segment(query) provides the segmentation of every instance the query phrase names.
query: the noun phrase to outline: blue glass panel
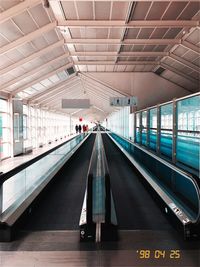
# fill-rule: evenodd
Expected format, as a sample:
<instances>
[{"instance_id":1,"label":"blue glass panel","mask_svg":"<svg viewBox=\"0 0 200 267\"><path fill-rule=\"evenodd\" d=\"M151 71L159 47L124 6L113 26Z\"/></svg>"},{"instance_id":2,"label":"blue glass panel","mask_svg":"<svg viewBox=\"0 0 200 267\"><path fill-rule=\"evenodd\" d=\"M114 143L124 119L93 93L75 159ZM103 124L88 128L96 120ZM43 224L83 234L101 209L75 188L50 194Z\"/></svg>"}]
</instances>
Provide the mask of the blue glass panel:
<instances>
[{"instance_id":1,"label":"blue glass panel","mask_svg":"<svg viewBox=\"0 0 200 267\"><path fill-rule=\"evenodd\" d=\"M200 159L200 132L199 134L200 128L200 95L192 97L182 100L178 101L177 106L177 123L178 127L177 142L177 161L195 169L195 170L199 171Z\"/></svg>"},{"instance_id":2,"label":"blue glass panel","mask_svg":"<svg viewBox=\"0 0 200 267\"><path fill-rule=\"evenodd\" d=\"M160 148L161 155L162 154L166 156L171 159L172 157L172 132L166 131L161 130L160 145L161 143Z\"/></svg>"},{"instance_id":3,"label":"blue glass panel","mask_svg":"<svg viewBox=\"0 0 200 267\"><path fill-rule=\"evenodd\" d=\"M199 137L191 136L186 136L178 134L177 143L177 161L178 161L191 167L197 170L199 170L200 158L200 153L199 149L200 143L200 139Z\"/></svg>"},{"instance_id":4,"label":"blue glass panel","mask_svg":"<svg viewBox=\"0 0 200 267\"><path fill-rule=\"evenodd\" d=\"M129 153L130 153L135 160L145 169L150 173L152 178L172 197L175 203L178 203L187 214L194 218L197 218L198 214L199 201L196 189L192 181L182 174L173 169L169 166L164 164L163 163L144 151L130 143L127 146L127 141L117 135L112 133L112 137Z\"/></svg>"},{"instance_id":5,"label":"blue glass panel","mask_svg":"<svg viewBox=\"0 0 200 267\"><path fill-rule=\"evenodd\" d=\"M149 113L150 121L150 128L157 128L157 108L153 108L155 109L150 109Z\"/></svg>"},{"instance_id":6,"label":"blue glass panel","mask_svg":"<svg viewBox=\"0 0 200 267\"><path fill-rule=\"evenodd\" d=\"M150 109L149 114L149 121L150 119L149 123L150 127L149 134L149 148L152 150L156 151L157 141L157 129L156 131L157 127L157 108L153 108L155 109ZM150 129L153 128L155 129Z\"/></svg>"},{"instance_id":7,"label":"blue glass panel","mask_svg":"<svg viewBox=\"0 0 200 267\"><path fill-rule=\"evenodd\" d=\"M142 131L142 145L147 146L147 131L148 130L144 129Z\"/></svg>"},{"instance_id":8,"label":"blue glass panel","mask_svg":"<svg viewBox=\"0 0 200 267\"><path fill-rule=\"evenodd\" d=\"M155 130L150 130L149 135L149 146L152 150L156 151L157 137L157 131Z\"/></svg>"},{"instance_id":9,"label":"blue glass panel","mask_svg":"<svg viewBox=\"0 0 200 267\"><path fill-rule=\"evenodd\" d=\"M136 143L140 143L140 133L139 128L136 128Z\"/></svg>"},{"instance_id":10,"label":"blue glass panel","mask_svg":"<svg viewBox=\"0 0 200 267\"><path fill-rule=\"evenodd\" d=\"M173 105L171 104L166 104L168 105L161 106L161 128L160 147L160 153L164 155L171 159L172 157L172 136L173 118ZM166 131L167 130L169 131Z\"/></svg>"}]
</instances>

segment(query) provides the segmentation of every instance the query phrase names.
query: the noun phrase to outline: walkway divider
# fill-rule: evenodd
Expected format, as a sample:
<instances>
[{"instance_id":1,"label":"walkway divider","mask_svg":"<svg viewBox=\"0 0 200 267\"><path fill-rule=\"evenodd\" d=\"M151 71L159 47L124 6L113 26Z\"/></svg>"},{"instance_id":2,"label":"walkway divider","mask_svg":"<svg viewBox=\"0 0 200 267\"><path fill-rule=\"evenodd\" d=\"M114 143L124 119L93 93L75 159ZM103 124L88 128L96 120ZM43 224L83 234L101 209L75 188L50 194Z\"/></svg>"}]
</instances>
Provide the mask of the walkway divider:
<instances>
[{"instance_id":1,"label":"walkway divider","mask_svg":"<svg viewBox=\"0 0 200 267\"><path fill-rule=\"evenodd\" d=\"M89 165L87 181L85 195L79 224L80 228L80 240L85 242L90 241L96 242L107 241L115 241L118 239L117 228L117 222L116 215L112 193L109 174L106 157L105 153L102 138L99 130L96 137Z\"/></svg>"}]
</instances>

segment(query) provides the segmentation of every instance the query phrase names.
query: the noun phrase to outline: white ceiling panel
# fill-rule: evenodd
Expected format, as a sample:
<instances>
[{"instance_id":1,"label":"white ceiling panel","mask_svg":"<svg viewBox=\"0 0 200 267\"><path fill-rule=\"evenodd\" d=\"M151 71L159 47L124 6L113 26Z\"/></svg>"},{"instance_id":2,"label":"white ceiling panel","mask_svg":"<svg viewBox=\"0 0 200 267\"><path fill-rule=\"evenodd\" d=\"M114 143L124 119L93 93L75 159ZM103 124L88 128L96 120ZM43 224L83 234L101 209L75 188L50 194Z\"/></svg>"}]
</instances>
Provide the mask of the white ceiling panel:
<instances>
[{"instance_id":1,"label":"white ceiling panel","mask_svg":"<svg viewBox=\"0 0 200 267\"><path fill-rule=\"evenodd\" d=\"M7 58L8 56L8 59L13 60L11 61L16 62L24 58L24 56L16 49L14 50L12 50L4 54Z\"/></svg>"},{"instance_id":2,"label":"white ceiling panel","mask_svg":"<svg viewBox=\"0 0 200 267\"><path fill-rule=\"evenodd\" d=\"M159 1L161 2L155 2L151 5L146 17L147 20L159 20L162 16L167 7L168 7L169 3L170 2L163 1Z\"/></svg>"},{"instance_id":3,"label":"white ceiling panel","mask_svg":"<svg viewBox=\"0 0 200 267\"><path fill-rule=\"evenodd\" d=\"M199 10L200 6L198 2L192 2L191 0L187 6L187 8L185 8L179 17L179 19L186 20L190 19L197 14L198 10Z\"/></svg>"},{"instance_id":4,"label":"white ceiling panel","mask_svg":"<svg viewBox=\"0 0 200 267\"><path fill-rule=\"evenodd\" d=\"M41 27L49 23L50 21L46 11L43 7L42 4L40 4L30 9L29 11L31 15L38 25L40 27Z\"/></svg>"},{"instance_id":5,"label":"white ceiling panel","mask_svg":"<svg viewBox=\"0 0 200 267\"><path fill-rule=\"evenodd\" d=\"M104 72L105 70L105 65L98 65L97 67L97 71L100 72Z\"/></svg>"},{"instance_id":6,"label":"white ceiling panel","mask_svg":"<svg viewBox=\"0 0 200 267\"><path fill-rule=\"evenodd\" d=\"M47 32L43 34L43 35L48 43L48 44L52 44L59 40L57 35L55 31L56 30L52 30L52 31Z\"/></svg>"},{"instance_id":7,"label":"white ceiling panel","mask_svg":"<svg viewBox=\"0 0 200 267\"><path fill-rule=\"evenodd\" d=\"M2 85L3 88L3 84L4 84L15 78L12 74L8 74L6 75L2 75L0 80L0 84Z\"/></svg>"},{"instance_id":8,"label":"white ceiling panel","mask_svg":"<svg viewBox=\"0 0 200 267\"><path fill-rule=\"evenodd\" d=\"M136 5L134 12L132 16L131 20L143 20L145 17L151 5L151 3L149 2L138 2Z\"/></svg>"},{"instance_id":9,"label":"white ceiling panel","mask_svg":"<svg viewBox=\"0 0 200 267\"><path fill-rule=\"evenodd\" d=\"M95 72L97 67L95 66L97 65L88 65L87 68L89 72Z\"/></svg>"},{"instance_id":10,"label":"white ceiling panel","mask_svg":"<svg viewBox=\"0 0 200 267\"><path fill-rule=\"evenodd\" d=\"M199 54L195 53L194 52L189 50L186 54L182 55L183 58L189 61L194 61L197 57L198 59L198 55Z\"/></svg>"},{"instance_id":11,"label":"white ceiling panel","mask_svg":"<svg viewBox=\"0 0 200 267\"><path fill-rule=\"evenodd\" d=\"M38 37L31 41L32 44L39 50L40 50L46 47L48 44L47 42L42 35Z\"/></svg>"},{"instance_id":12,"label":"white ceiling panel","mask_svg":"<svg viewBox=\"0 0 200 267\"><path fill-rule=\"evenodd\" d=\"M19 14L12 19L15 24L17 25L24 34L27 34L36 30L37 30L37 26L36 25L32 19L27 11L24 12ZM23 22L27 21L26 22L26 23Z\"/></svg>"},{"instance_id":13,"label":"white ceiling panel","mask_svg":"<svg viewBox=\"0 0 200 267\"><path fill-rule=\"evenodd\" d=\"M0 47L2 47L10 42L4 37L0 34Z\"/></svg>"},{"instance_id":14,"label":"white ceiling panel","mask_svg":"<svg viewBox=\"0 0 200 267\"><path fill-rule=\"evenodd\" d=\"M0 28L0 32L3 36L3 37L7 38L9 42L13 41L23 36L23 35L13 22L10 20L8 20L3 23L1 23Z\"/></svg>"},{"instance_id":15,"label":"white ceiling panel","mask_svg":"<svg viewBox=\"0 0 200 267\"><path fill-rule=\"evenodd\" d=\"M114 28L109 28L108 34L109 38L114 39L120 39L122 34L122 29Z\"/></svg>"},{"instance_id":16,"label":"white ceiling panel","mask_svg":"<svg viewBox=\"0 0 200 267\"><path fill-rule=\"evenodd\" d=\"M27 71L29 71L33 69L38 67L44 63L45 62L41 59L43 58L37 58L33 60L29 62L28 62L25 64L23 64L23 68Z\"/></svg>"},{"instance_id":17,"label":"white ceiling panel","mask_svg":"<svg viewBox=\"0 0 200 267\"><path fill-rule=\"evenodd\" d=\"M126 2L111 2L112 5L113 3L112 10L111 19L114 20L125 20L127 12L128 4L130 3Z\"/></svg>"},{"instance_id":18,"label":"white ceiling panel","mask_svg":"<svg viewBox=\"0 0 200 267\"><path fill-rule=\"evenodd\" d=\"M75 3L77 8L78 18L81 19L93 19L93 3L92 1L90 2L77 2Z\"/></svg>"},{"instance_id":19,"label":"white ceiling panel","mask_svg":"<svg viewBox=\"0 0 200 267\"><path fill-rule=\"evenodd\" d=\"M2 69L12 64L14 62L10 59L5 55L0 55L0 69Z\"/></svg>"},{"instance_id":20,"label":"white ceiling panel","mask_svg":"<svg viewBox=\"0 0 200 267\"><path fill-rule=\"evenodd\" d=\"M110 14L111 2L95 2L95 19L100 20L109 20L110 16Z\"/></svg>"},{"instance_id":21,"label":"white ceiling panel","mask_svg":"<svg viewBox=\"0 0 200 267\"><path fill-rule=\"evenodd\" d=\"M2 10L6 10L12 7L13 7L21 2L21 0L10 0L12 1L6 0L1 0L0 2L0 6L4 9Z\"/></svg>"},{"instance_id":22,"label":"white ceiling panel","mask_svg":"<svg viewBox=\"0 0 200 267\"><path fill-rule=\"evenodd\" d=\"M77 19L77 15L74 3L73 1L63 1L61 4L62 7L65 15L66 20L67 19Z\"/></svg>"},{"instance_id":23,"label":"white ceiling panel","mask_svg":"<svg viewBox=\"0 0 200 267\"><path fill-rule=\"evenodd\" d=\"M200 30L199 29L195 29L189 36L187 39L188 42L189 40L189 42L194 44L200 46Z\"/></svg>"},{"instance_id":24,"label":"white ceiling panel","mask_svg":"<svg viewBox=\"0 0 200 267\"><path fill-rule=\"evenodd\" d=\"M35 52L36 52L36 50L33 45L30 44L32 43L26 43L24 44L19 47L18 46L18 51L26 57L27 57Z\"/></svg>"},{"instance_id":25,"label":"white ceiling panel","mask_svg":"<svg viewBox=\"0 0 200 267\"><path fill-rule=\"evenodd\" d=\"M172 2L168 9L167 10L164 16L163 17L164 20L171 20L176 19L186 6L187 4L186 0L185 2Z\"/></svg>"}]
</instances>

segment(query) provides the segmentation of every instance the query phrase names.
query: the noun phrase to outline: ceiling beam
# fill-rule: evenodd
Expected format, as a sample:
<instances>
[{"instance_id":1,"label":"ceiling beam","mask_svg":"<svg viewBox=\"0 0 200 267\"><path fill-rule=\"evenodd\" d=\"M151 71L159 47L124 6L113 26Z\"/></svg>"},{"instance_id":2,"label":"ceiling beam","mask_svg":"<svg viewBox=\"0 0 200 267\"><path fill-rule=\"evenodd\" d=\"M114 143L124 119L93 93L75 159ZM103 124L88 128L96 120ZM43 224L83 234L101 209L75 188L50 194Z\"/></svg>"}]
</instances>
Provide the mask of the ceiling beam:
<instances>
[{"instance_id":1,"label":"ceiling beam","mask_svg":"<svg viewBox=\"0 0 200 267\"><path fill-rule=\"evenodd\" d=\"M199 83L198 82L198 80L197 80L194 78L193 78L190 76L184 73L183 73L175 68L171 66L170 66L167 64L161 62L161 63L160 65L164 68L172 72L173 72L178 75L185 78L186 79L190 81L195 84Z\"/></svg>"},{"instance_id":2,"label":"ceiling beam","mask_svg":"<svg viewBox=\"0 0 200 267\"><path fill-rule=\"evenodd\" d=\"M10 19L11 19L15 16L16 16L21 13L28 9L33 7L41 3L41 0L24 0L24 1L6 10L1 13L0 14L0 23L2 23L7 20Z\"/></svg>"},{"instance_id":3,"label":"ceiling beam","mask_svg":"<svg viewBox=\"0 0 200 267\"><path fill-rule=\"evenodd\" d=\"M182 40L178 39L126 39L121 41L120 39L88 39L82 38L84 39L65 39L65 44L82 45L171 45L180 44Z\"/></svg>"},{"instance_id":4,"label":"ceiling beam","mask_svg":"<svg viewBox=\"0 0 200 267\"><path fill-rule=\"evenodd\" d=\"M90 84L86 84L86 87L88 95L90 95L90 94L95 97L95 100L97 100L97 99L101 101L103 100L104 101L109 101L109 97L108 97L103 94L98 92L99 90L97 89L99 88L95 87L97 90L94 91L94 89Z\"/></svg>"},{"instance_id":5,"label":"ceiling beam","mask_svg":"<svg viewBox=\"0 0 200 267\"><path fill-rule=\"evenodd\" d=\"M12 91L11 92L12 95L15 95L20 92L37 83L38 83L43 80L49 77L54 75L55 74L64 70L73 66L73 64L71 63L68 64L63 66L59 68L57 68L57 69L42 76L37 79L34 80L28 83L23 86Z\"/></svg>"},{"instance_id":6,"label":"ceiling beam","mask_svg":"<svg viewBox=\"0 0 200 267\"><path fill-rule=\"evenodd\" d=\"M99 85L100 86L107 87L105 88L109 89L115 93L117 93L121 95L122 96L130 96L130 95L124 92L122 92L116 88L113 87L103 82L98 79L93 77L87 73L86 75L86 73L82 73L80 72L79 74L81 78L85 78L91 81L93 81Z\"/></svg>"},{"instance_id":7,"label":"ceiling beam","mask_svg":"<svg viewBox=\"0 0 200 267\"><path fill-rule=\"evenodd\" d=\"M72 81L76 79L80 79L78 78L74 75L68 78L68 79L63 81L58 84L55 85L55 86L48 88L48 91L44 91L28 99L31 101L37 100L47 96L48 95L52 93L57 92L57 90L59 90L63 87L67 85Z\"/></svg>"},{"instance_id":8,"label":"ceiling beam","mask_svg":"<svg viewBox=\"0 0 200 267\"><path fill-rule=\"evenodd\" d=\"M61 32L64 26L65 26L69 28L156 28L154 27L163 28L178 28L191 27L195 27L199 26L199 21L189 20L139 20L131 21L127 23L126 24L124 20L66 20L62 21L58 21L58 27L61 27Z\"/></svg>"},{"instance_id":9,"label":"ceiling beam","mask_svg":"<svg viewBox=\"0 0 200 267\"><path fill-rule=\"evenodd\" d=\"M78 81L75 81L75 83L71 83L68 87L64 86L61 88L63 89L61 89L56 92L54 92L48 95L45 95L45 98L42 98L42 99L38 101L38 100L33 103L40 103L38 104L46 103L52 99L56 99L54 98L58 96L61 94L63 94L63 92L66 92L67 94L68 90L69 89L73 87L73 86L77 86L79 84Z\"/></svg>"},{"instance_id":10,"label":"ceiling beam","mask_svg":"<svg viewBox=\"0 0 200 267\"><path fill-rule=\"evenodd\" d=\"M97 92L103 96L101 97L110 98L112 96L120 97L119 96L119 93L113 92L113 89L109 94L109 89L105 90L106 89L102 88L102 85L101 85L96 82L92 80L84 80L84 82L86 86L90 86L91 90L95 91L93 92L99 91ZM121 97L123 95L121 94L120 94Z\"/></svg>"},{"instance_id":11,"label":"ceiling beam","mask_svg":"<svg viewBox=\"0 0 200 267\"><path fill-rule=\"evenodd\" d=\"M197 46L187 41L182 41L181 45L189 49L198 54L200 53L200 48Z\"/></svg>"},{"instance_id":12,"label":"ceiling beam","mask_svg":"<svg viewBox=\"0 0 200 267\"><path fill-rule=\"evenodd\" d=\"M124 65L122 66L127 65L158 65L161 63L158 61L120 61L116 63L114 62L116 61L91 61L93 60L89 61L75 61L74 59L74 64L78 66L81 65L113 65L117 66Z\"/></svg>"},{"instance_id":13,"label":"ceiling beam","mask_svg":"<svg viewBox=\"0 0 200 267\"><path fill-rule=\"evenodd\" d=\"M25 58L10 65L6 67L1 70L0 71L0 75L6 74L7 73L18 67L20 67L24 64L31 61L36 58L41 56L55 49L56 48L61 46L64 45L64 40L61 40L53 44L46 47L47 48L42 49L37 52L36 52Z\"/></svg>"},{"instance_id":14,"label":"ceiling beam","mask_svg":"<svg viewBox=\"0 0 200 267\"><path fill-rule=\"evenodd\" d=\"M53 22L48 24L40 28L35 31L28 34L8 44L7 44L0 48L0 53L1 55L10 51L17 48L25 43L29 42L34 39L46 32L50 31L54 29L55 29L56 25L56 21Z\"/></svg>"},{"instance_id":15,"label":"ceiling beam","mask_svg":"<svg viewBox=\"0 0 200 267\"><path fill-rule=\"evenodd\" d=\"M85 52L84 51L82 52L71 52L70 54L71 56L82 57L91 57L89 56L96 57L102 57L109 56L114 57L112 56L123 57L135 56L138 57L155 57L159 56L163 57L164 56L168 56L169 54L169 52L154 52L156 51L148 52L144 51L136 52L120 52L119 54L116 52L100 51L102 52L92 52L94 51L88 52L89 51Z\"/></svg>"},{"instance_id":16,"label":"ceiling beam","mask_svg":"<svg viewBox=\"0 0 200 267\"><path fill-rule=\"evenodd\" d=\"M183 58L178 56L174 54L170 54L169 58L171 58L176 61L185 66L186 67L190 68L192 71L199 72L200 74L200 70L199 67L188 61Z\"/></svg>"},{"instance_id":17,"label":"ceiling beam","mask_svg":"<svg viewBox=\"0 0 200 267\"><path fill-rule=\"evenodd\" d=\"M66 89L65 87L62 91L61 91L56 94L55 95L55 96L48 97L48 99L41 101L35 103L38 103L43 105L47 105L51 103L56 100L59 100L56 98L55 100L55 97L57 97L61 95L63 95L63 97L67 96L67 95L72 93L77 91L75 90L77 89L73 90L67 90L70 89L76 86L76 84L72 84L71 86Z\"/></svg>"},{"instance_id":18,"label":"ceiling beam","mask_svg":"<svg viewBox=\"0 0 200 267\"><path fill-rule=\"evenodd\" d=\"M68 57L70 55L66 54L65 54L60 56L55 58L56 59L51 60L44 64L39 66L40 67L35 68L32 70L23 74L24 75L19 76L16 78L4 84L3 83L3 87L2 90L6 90L9 86L13 85L22 80L26 79L26 78L31 76L43 70L48 67L53 65L55 63L60 60L62 60Z\"/></svg>"}]
</instances>

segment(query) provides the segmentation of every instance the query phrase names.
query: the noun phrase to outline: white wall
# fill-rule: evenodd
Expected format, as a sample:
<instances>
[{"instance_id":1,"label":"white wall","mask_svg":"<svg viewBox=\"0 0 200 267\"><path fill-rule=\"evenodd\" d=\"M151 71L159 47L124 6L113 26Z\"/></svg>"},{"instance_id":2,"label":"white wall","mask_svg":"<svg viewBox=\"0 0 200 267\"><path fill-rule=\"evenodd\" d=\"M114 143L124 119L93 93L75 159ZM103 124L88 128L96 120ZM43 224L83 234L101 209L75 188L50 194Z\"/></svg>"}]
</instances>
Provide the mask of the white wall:
<instances>
[{"instance_id":1,"label":"white wall","mask_svg":"<svg viewBox=\"0 0 200 267\"><path fill-rule=\"evenodd\" d=\"M122 92L124 92L133 96L138 96L138 105L137 109L139 110L143 108L151 106L168 101L176 97L176 98L184 96L190 94L190 92L175 84L153 73L149 72L150 73L90 73L89 75L99 81L112 87L117 89Z\"/></svg>"}]
</instances>

